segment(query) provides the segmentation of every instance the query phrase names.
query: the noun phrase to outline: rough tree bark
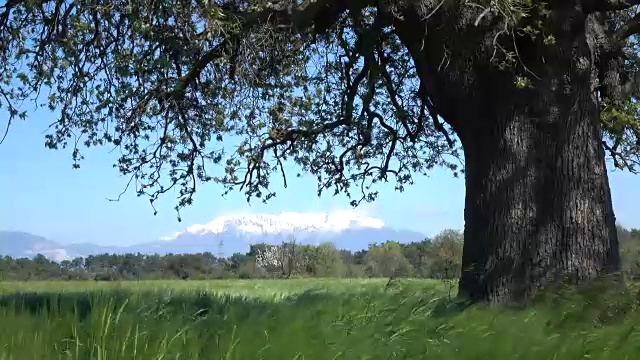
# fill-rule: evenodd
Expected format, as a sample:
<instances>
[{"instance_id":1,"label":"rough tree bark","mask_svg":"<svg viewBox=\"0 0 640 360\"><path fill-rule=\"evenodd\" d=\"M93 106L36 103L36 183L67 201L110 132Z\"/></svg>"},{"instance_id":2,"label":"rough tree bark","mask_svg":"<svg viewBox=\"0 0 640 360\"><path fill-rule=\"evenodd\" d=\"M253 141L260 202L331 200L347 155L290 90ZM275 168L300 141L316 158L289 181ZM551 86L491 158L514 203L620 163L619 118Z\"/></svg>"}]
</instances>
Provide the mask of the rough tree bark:
<instances>
[{"instance_id":1,"label":"rough tree bark","mask_svg":"<svg viewBox=\"0 0 640 360\"><path fill-rule=\"evenodd\" d=\"M478 99L487 101L474 106L480 116L460 134L463 143L466 163L465 237L460 293L472 300L486 300L490 302L526 299L547 282L567 278L578 283L618 268L618 244L599 126L598 105L587 81L572 75L569 93L559 89L549 93L536 92L528 104L515 100L499 105L479 94ZM501 94L508 99L509 95L488 87L485 92Z\"/></svg>"},{"instance_id":2,"label":"rough tree bark","mask_svg":"<svg viewBox=\"0 0 640 360\"><path fill-rule=\"evenodd\" d=\"M618 242L602 143L597 85L597 46L594 31L597 25L595 16L586 16L578 6L557 9L553 25L557 46L546 47L518 38L519 56L534 80L532 86L524 89L516 85L512 73L498 70L477 59L473 65L465 69L464 54L457 63L453 52L449 73L441 68L434 72L434 54L418 48L415 32L405 29L404 40L411 50L411 40L415 44L412 53L424 80L443 117L456 131L462 143L466 164L465 237L459 294L472 301L493 303L527 300L540 288L551 282L560 280L580 283L617 270L619 266ZM428 43L428 49L442 48L443 44ZM449 43L465 39L450 38Z\"/></svg>"}]
</instances>

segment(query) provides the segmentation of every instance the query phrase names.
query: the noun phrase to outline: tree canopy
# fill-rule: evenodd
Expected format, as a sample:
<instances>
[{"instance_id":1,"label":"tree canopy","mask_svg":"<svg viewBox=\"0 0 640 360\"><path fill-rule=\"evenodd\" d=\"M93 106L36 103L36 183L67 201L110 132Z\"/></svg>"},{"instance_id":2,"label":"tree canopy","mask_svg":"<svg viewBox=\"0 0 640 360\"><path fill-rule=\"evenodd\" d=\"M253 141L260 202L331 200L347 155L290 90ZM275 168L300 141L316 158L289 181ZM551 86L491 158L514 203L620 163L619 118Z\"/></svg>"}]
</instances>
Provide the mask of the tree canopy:
<instances>
[{"instance_id":1,"label":"tree canopy","mask_svg":"<svg viewBox=\"0 0 640 360\"><path fill-rule=\"evenodd\" d=\"M636 0L593 0L544 2L533 0L255 0L138 0L7 0L0 10L0 104L10 112L10 122L27 117L24 102L34 102L57 113L45 140L49 149L71 148L75 168L82 159L82 147L107 146L122 153L115 166L141 196L149 196L151 202L172 189L179 189L178 209L191 203L199 182L214 181L266 201L276 194L269 188L273 173L287 183L283 162L292 161L317 178L319 194L325 190L348 193L355 204L376 199L375 182L394 180L399 191L412 182L412 174L425 173L435 166L447 166L457 174L460 149L454 131L457 125L448 107L460 105L444 101L488 69L512 78L515 91L530 92L544 68L545 49L562 46L554 36L553 25L564 18L587 17L588 35L599 70L598 91L601 97L605 145L618 167L634 170L639 150L636 95L638 71L637 39L640 23ZM527 63L532 56L539 60L538 65Z\"/></svg>"}]
</instances>

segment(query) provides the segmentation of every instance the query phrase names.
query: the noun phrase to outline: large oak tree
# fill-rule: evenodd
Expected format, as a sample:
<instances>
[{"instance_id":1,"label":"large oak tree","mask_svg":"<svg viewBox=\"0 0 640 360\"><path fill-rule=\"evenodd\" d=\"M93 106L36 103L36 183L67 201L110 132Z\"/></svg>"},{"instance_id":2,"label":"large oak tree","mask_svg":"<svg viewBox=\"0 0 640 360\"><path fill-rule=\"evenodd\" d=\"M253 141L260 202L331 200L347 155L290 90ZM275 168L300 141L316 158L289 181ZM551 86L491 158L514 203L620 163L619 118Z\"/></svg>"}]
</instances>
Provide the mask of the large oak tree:
<instances>
[{"instance_id":1,"label":"large oak tree","mask_svg":"<svg viewBox=\"0 0 640 360\"><path fill-rule=\"evenodd\" d=\"M172 189L179 189L178 209L191 203L197 184L211 180L245 192L248 198L271 199L270 180L288 178L282 163L291 160L318 179L318 193L329 190L350 195L355 203L376 199L375 182L394 180L400 190L412 181L412 174L424 173L435 166L447 166L457 173L458 150L462 149L466 182L465 237L460 294L473 300L494 302L525 299L550 281L566 278L579 283L619 269L618 243L605 162L607 152L618 167L632 169L637 160L636 86L637 66L636 32L640 29L637 0L446 0L49 0L7 0L0 10L0 98L14 120L26 116L19 104L34 100L57 112L45 141L49 148L72 147L75 162L82 159L81 146L111 146L123 154L115 165L140 195L149 195L151 202Z\"/></svg>"}]
</instances>

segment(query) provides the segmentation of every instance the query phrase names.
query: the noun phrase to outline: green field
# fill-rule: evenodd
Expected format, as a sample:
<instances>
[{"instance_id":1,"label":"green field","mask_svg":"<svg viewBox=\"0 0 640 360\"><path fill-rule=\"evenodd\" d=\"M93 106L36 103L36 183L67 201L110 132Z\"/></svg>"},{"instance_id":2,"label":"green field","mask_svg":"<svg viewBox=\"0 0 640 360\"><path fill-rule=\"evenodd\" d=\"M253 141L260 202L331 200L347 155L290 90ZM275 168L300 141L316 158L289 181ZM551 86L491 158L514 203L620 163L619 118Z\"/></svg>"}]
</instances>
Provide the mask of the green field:
<instances>
[{"instance_id":1,"label":"green field","mask_svg":"<svg viewBox=\"0 0 640 360\"><path fill-rule=\"evenodd\" d=\"M634 295L599 297L595 300L576 291L555 296L525 310L468 308L463 311L448 300L446 284L431 281L403 280L385 288L386 280L323 280L293 279L252 281L178 281L111 283L85 282L46 282L0 283L0 359L240 359L448 359L637 359L640 349L640 315Z\"/></svg>"}]
</instances>

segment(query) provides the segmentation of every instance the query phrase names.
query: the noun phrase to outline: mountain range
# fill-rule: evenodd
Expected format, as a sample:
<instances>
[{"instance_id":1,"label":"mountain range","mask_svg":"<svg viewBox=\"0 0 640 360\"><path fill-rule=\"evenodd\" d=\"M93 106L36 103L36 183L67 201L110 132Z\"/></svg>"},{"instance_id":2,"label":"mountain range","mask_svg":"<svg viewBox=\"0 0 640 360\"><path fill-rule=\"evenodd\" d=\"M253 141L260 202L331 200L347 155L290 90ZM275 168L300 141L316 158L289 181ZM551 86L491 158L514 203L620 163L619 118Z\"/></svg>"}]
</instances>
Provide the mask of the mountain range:
<instances>
[{"instance_id":1,"label":"mountain range","mask_svg":"<svg viewBox=\"0 0 640 360\"><path fill-rule=\"evenodd\" d=\"M426 235L413 231L393 228L385 225L382 220L350 211L337 211L329 213L302 213L286 212L278 214L236 215L220 216L205 224L196 224L181 231L156 240L127 246L106 246L89 243L62 244L27 232L7 231L0 231L0 255L7 255L13 257L29 257L40 254L57 261L82 256L105 253L138 253L153 254L210 252L227 256L237 252L244 253L248 251L250 245L258 243L277 244L294 239L299 244L315 245L329 240L339 248L353 251L365 249L372 243L378 243L388 240L407 242L424 240Z\"/></svg>"}]
</instances>

